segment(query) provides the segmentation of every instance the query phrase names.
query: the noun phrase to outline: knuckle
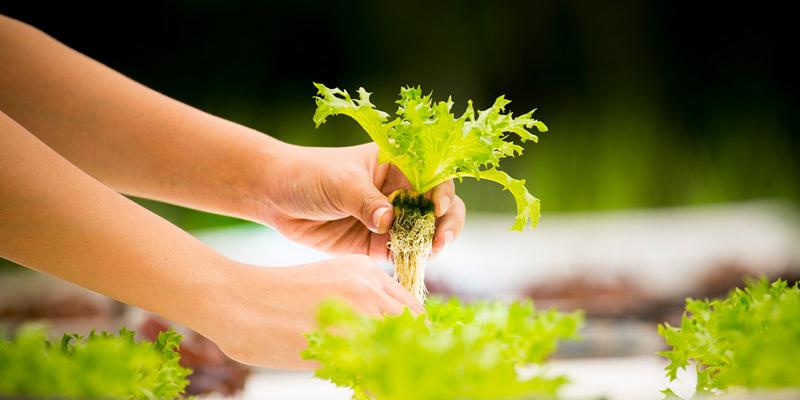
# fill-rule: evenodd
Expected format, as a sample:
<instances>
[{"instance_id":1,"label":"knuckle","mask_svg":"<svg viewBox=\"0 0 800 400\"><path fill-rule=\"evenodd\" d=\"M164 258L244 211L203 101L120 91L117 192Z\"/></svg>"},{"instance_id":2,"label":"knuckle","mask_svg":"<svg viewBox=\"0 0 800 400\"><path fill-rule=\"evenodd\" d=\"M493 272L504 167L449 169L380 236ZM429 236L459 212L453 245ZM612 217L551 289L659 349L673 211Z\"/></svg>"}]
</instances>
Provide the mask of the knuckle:
<instances>
[{"instance_id":1,"label":"knuckle","mask_svg":"<svg viewBox=\"0 0 800 400\"><path fill-rule=\"evenodd\" d=\"M380 200L376 194L372 192L368 191L363 191L365 192L360 193L358 199L359 200L362 214L363 215L371 219L371 213L373 204Z\"/></svg>"},{"instance_id":2,"label":"knuckle","mask_svg":"<svg viewBox=\"0 0 800 400\"><path fill-rule=\"evenodd\" d=\"M369 287L362 282L358 282L358 284L354 285L353 288L354 293L353 294L360 298L368 297L371 291Z\"/></svg>"},{"instance_id":3,"label":"knuckle","mask_svg":"<svg viewBox=\"0 0 800 400\"><path fill-rule=\"evenodd\" d=\"M358 178L360 174L358 170L349 166L344 166L341 168L337 168L335 173L339 183L353 182L353 180Z\"/></svg>"},{"instance_id":4,"label":"knuckle","mask_svg":"<svg viewBox=\"0 0 800 400\"><path fill-rule=\"evenodd\" d=\"M376 297L377 289L372 285L370 281L366 279L362 279L356 281L354 285L352 285L353 295L361 299L370 299Z\"/></svg>"},{"instance_id":5,"label":"knuckle","mask_svg":"<svg viewBox=\"0 0 800 400\"><path fill-rule=\"evenodd\" d=\"M463 219L466 214L466 207L464 202L457 195L454 200L454 210L456 214L455 215L459 217L461 219Z\"/></svg>"},{"instance_id":6,"label":"knuckle","mask_svg":"<svg viewBox=\"0 0 800 400\"><path fill-rule=\"evenodd\" d=\"M452 196L450 197L454 196L455 189L454 184L452 180L450 180L440 185L439 187L443 195Z\"/></svg>"}]
</instances>

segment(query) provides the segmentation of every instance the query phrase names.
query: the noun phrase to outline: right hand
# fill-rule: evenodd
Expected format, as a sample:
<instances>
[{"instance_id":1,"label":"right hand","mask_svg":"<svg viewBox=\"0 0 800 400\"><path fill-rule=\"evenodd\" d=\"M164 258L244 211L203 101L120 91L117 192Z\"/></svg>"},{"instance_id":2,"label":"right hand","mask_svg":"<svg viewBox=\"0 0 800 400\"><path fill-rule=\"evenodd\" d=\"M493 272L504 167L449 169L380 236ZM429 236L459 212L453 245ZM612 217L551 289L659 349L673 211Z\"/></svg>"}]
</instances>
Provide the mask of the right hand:
<instances>
[{"instance_id":1,"label":"right hand","mask_svg":"<svg viewBox=\"0 0 800 400\"><path fill-rule=\"evenodd\" d=\"M379 260L389 260L388 240L393 218L392 205L386 197L397 189L412 189L412 185L396 166L388 163L378 164L378 145L371 143L356 146L320 148L282 145L266 163L271 163L272 167L253 165L248 171L264 171L265 177L261 180L254 180L258 185L246 192L256 194L242 197L258 199L254 207L245 212L249 219L261 222L276 229L289 239L330 254L365 254ZM438 185L427 193L435 205L436 227L432 245L434 254L441 250L460 233L464 225L466 209L462 200L456 195L453 180Z\"/></svg>"},{"instance_id":2,"label":"right hand","mask_svg":"<svg viewBox=\"0 0 800 400\"><path fill-rule=\"evenodd\" d=\"M300 353L307 346L303 334L316 328L317 308L321 302L333 298L344 300L361 313L373 316L400 314L407 307L417 314L423 312L422 306L393 279L377 266L371 258L361 255L351 255L289 268L267 268L239 265L233 269L230 280L221 292L221 313L204 332L230 357L245 364L285 369L313 369L317 364L300 359Z\"/></svg>"}]
</instances>

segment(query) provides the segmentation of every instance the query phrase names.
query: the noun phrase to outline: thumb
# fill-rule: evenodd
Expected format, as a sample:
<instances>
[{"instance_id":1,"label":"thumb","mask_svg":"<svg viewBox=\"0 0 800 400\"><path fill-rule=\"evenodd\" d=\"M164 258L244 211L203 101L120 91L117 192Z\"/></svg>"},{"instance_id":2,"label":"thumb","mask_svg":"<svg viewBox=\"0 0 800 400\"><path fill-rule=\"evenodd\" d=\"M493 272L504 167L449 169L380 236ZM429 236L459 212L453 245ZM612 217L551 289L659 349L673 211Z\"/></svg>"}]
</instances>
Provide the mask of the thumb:
<instances>
[{"instance_id":1,"label":"thumb","mask_svg":"<svg viewBox=\"0 0 800 400\"><path fill-rule=\"evenodd\" d=\"M383 233L389 230L392 219L392 206L385 195L378 190L374 185L369 183L365 184L357 184L345 189L348 194L345 198L345 202L344 206L345 210L358 219L370 230L377 233Z\"/></svg>"}]
</instances>

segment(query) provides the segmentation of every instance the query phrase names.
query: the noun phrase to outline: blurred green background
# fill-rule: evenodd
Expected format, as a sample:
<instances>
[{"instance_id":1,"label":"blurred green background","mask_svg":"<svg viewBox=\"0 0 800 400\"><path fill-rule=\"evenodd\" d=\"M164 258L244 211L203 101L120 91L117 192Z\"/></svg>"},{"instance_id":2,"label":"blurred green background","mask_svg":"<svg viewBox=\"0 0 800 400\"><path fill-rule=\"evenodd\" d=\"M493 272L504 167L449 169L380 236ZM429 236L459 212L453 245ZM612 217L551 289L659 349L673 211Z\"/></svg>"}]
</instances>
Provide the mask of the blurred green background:
<instances>
[{"instance_id":1,"label":"blurred green background","mask_svg":"<svg viewBox=\"0 0 800 400\"><path fill-rule=\"evenodd\" d=\"M484 108L502 93L513 101L509 108L519 114L537 106L537 116L551 127L538 144L526 143L527 156L504 163L511 175L526 178L533 193L543 200L543 212L680 206L761 198L784 198L796 203L800 196L796 63L789 62L796 49L793 14L766 3L740 8L727 4L682 4L671 2L555 2L355 1L351 2L175 0L124 3L2 2L0 12L37 26L76 49L171 97L293 143L320 146L352 145L368 139L350 119L334 118L317 131L310 120L314 110L312 80L350 90L365 86L379 108L392 112L400 85L420 85L439 99L452 95L459 114L469 98ZM513 211L511 195L467 180L457 188L471 211ZM145 205L186 229L206 228L240 221L142 200Z\"/></svg>"}]
</instances>

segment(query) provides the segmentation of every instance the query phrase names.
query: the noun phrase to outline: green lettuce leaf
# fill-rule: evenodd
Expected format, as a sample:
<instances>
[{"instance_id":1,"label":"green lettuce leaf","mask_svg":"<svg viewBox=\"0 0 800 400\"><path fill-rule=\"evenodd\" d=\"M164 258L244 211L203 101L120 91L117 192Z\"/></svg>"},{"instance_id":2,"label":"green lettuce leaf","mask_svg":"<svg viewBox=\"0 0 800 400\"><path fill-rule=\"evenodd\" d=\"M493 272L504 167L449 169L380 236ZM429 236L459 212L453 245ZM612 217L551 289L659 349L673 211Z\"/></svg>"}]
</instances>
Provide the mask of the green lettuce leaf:
<instances>
[{"instance_id":1,"label":"green lettuce leaf","mask_svg":"<svg viewBox=\"0 0 800 400\"><path fill-rule=\"evenodd\" d=\"M745 289L734 289L725 299L707 300L686 299L686 311L678 328L665 323L659 326L659 333L671 348L660 353L670 361L665 370L670 380L676 379L678 369L684 369L694 361L697 374L696 394L704 394L736 388L800 388L800 369L797 364L800 353L800 285L789 286L786 281L780 280L770 283L764 278L749 283Z\"/></svg>"},{"instance_id":2,"label":"green lettuce leaf","mask_svg":"<svg viewBox=\"0 0 800 400\"><path fill-rule=\"evenodd\" d=\"M341 302L327 302L322 305L318 317L318 329L307 335L308 347L302 354L305 359L318 361L321 365L315 376L354 389L354 399L408 400L470 399L475 400L519 399L533 396L552 397L567 381L566 377L553 375L541 371L522 377L516 369L522 365L541 364L556 350L558 340L575 338L583 317L578 313L564 314L551 310L536 310L531 302L481 302L463 305L456 300L445 302L432 298L426 305L427 314L414 316L407 311L402 315L376 319L358 314Z\"/></svg>"},{"instance_id":3,"label":"green lettuce leaf","mask_svg":"<svg viewBox=\"0 0 800 400\"><path fill-rule=\"evenodd\" d=\"M133 331L122 328L117 335L105 332L89 334L86 338L76 334L65 334L57 345L49 343L44 328L32 326L20 329L13 341L0 340L0 396L35 398L87 398L154 399L180 399L188 382L187 378L191 370L180 365L177 350L181 337L177 332L170 330L160 333L155 342L135 341Z\"/></svg>"},{"instance_id":4,"label":"green lettuce leaf","mask_svg":"<svg viewBox=\"0 0 800 400\"><path fill-rule=\"evenodd\" d=\"M539 200L530 194L523 180L514 179L498 169L501 158L519 156L524 149L510 140L509 133L515 134L523 142L530 140L536 142L539 138L530 131L533 127L540 132L547 132L546 125L532 117L534 110L517 117L504 110L510 101L501 96L487 109L475 112L470 100L465 111L458 119L452 112L453 100L433 102L430 95L422 95L421 87L405 87L401 89L396 116L393 120L387 113L376 109L370 101L370 93L362 88L358 88L358 98L354 99L346 91L315 83L318 93L315 99L317 107L313 119L317 127L326 122L327 117L341 114L353 118L379 147L379 162L391 162L407 177L416 191L425 193L437 185L451 179L469 177L497 182L512 194L517 204L517 217L512 229L521 230L530 223L532 227L538 223L540 211Z\"/></svg>"}]
</instances>

